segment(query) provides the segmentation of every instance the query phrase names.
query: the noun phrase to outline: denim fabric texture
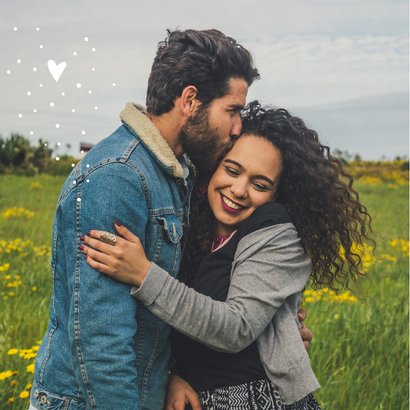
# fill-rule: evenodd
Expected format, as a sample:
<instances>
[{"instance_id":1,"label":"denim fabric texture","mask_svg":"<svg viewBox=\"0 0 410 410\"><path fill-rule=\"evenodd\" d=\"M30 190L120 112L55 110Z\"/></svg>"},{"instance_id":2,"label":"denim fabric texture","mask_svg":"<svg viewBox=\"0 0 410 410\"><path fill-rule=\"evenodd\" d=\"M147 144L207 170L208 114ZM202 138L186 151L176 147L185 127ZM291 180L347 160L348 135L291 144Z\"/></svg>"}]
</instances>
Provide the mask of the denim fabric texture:
<instances>
[{"instance_id":1,"label":"denim fabric texture","mask_svg":"<svg viewBox=\"0 0 410 410\"><path fill-rule=\"evenodd\" d=\"M109 278L92 269L78 249L80 238L92 228L116 233L113 223L117 220L141 238L150 259L174 276L178 273L181 255L181 241L184 229L188 222L189 197L192 186L192 177L184 178L183 168L157 130L139 106L128 104L121 114L123 124L111 135L96 145L74 168L64 184L57 204L52 237L52 257L53 289L48 327L36 359L34 381L30 398L32 405L38 409L101 409L114 410L149 409L156 410L163 409L169 362L169 327L130 295L130 287Z\"/></svg>"}]
</instances>

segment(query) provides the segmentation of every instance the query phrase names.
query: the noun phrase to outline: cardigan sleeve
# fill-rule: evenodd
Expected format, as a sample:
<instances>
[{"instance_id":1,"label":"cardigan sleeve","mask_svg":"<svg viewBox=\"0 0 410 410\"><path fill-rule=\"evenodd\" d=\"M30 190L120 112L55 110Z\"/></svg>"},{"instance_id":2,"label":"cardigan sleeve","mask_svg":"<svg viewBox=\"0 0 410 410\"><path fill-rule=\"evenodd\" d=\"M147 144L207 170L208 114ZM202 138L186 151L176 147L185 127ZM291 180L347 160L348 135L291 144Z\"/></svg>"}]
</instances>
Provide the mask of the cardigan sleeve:
<instances>
[{"instance_id":1,"label":"cardigan sleeve","mask_svg":"<svg viewBox=\"0 0 410 410\"><path fill-rule=\"evenodd\" d=\"M254 341L262 332L272 319L276 311L284 302L286 298L302 291L310 274L311 263L304 253L294 226L290 222L271 226L256 231L241 239L237 248L232 266L230 285L226 302L217 301L194 290L170 276L162 269L153 263L147 276L141 286L132 290L133 296L142 302L154 314L183 334L215 350L234 353L242 350Z\"/></svg>"}]
</instances>

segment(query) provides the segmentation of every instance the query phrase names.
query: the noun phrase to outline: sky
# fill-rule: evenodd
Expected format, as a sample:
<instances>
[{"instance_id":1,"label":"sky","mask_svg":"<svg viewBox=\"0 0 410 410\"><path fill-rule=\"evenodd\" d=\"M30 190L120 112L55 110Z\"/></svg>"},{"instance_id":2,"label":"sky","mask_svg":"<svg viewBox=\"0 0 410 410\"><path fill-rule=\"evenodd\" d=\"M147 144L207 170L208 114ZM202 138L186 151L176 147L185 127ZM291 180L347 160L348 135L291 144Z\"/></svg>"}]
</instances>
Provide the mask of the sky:
<instances>
[{"instance_id":1,"label":"sky","mask_svg":"<svg viewBox=\"0 0 410 410\"><path fill-rule=\"evenodd\" d=\"M119 113L128 101L144 103L147 80L158 42L165 38L167 29L201 29L216 28L234 38L251 51L262 78L249 89L248 100L258 99L265 104L285 108L304 119L307 124L318 132L322 141L332 148L359 154L365 159L390 159L396 156L408 156L409 144L409 6L406 0L203 0L152 0L148 2L136 0L43 0L37 1L15 0L0 3L0 134L7 138L13 131L23 134L35 143L41 138L55 148L56 155L68 152L79 156L79 142L96 143L113 132L120 124Z\"/></svg>"}]
</instances>

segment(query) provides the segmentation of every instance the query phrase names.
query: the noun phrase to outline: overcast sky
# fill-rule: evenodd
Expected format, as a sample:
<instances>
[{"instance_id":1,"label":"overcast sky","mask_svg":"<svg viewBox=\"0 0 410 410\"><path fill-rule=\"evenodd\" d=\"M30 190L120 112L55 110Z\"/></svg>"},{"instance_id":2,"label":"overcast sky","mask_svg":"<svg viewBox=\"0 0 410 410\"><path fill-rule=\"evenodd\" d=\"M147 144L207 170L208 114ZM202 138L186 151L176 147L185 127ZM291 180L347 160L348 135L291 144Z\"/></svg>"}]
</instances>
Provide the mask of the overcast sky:
<instances>
[{"instance_id":1,"label":"overcast sky","mask_svg":"<svg viewBox=\"0 0 410 410\"><path fill-rule=\"evenodd\" d=\"M147 80L157 45L165 36L167 28L194 29L216 28L233 37L250 50L261 73L261 79L251 87L247 100L258 98L264 103L286 108L303 118L331 147L358 153L368 159L408 155L408 41L408 0L204 0L152 0L148 2L136 0L43 0L37 1L15 0L0 3L0 134L7 136L12 132L20 132L36 142L41 136L52 144L61 143L60 153L64 152L67 143L71 144L73 153L77 154L80 141L95 143L111 133L120 124L118 115L127 101L144 103ZM52 76L47 65L49 59L58 64L65 62L66 66L57 82Z\"/></svg>"}]
</instances>

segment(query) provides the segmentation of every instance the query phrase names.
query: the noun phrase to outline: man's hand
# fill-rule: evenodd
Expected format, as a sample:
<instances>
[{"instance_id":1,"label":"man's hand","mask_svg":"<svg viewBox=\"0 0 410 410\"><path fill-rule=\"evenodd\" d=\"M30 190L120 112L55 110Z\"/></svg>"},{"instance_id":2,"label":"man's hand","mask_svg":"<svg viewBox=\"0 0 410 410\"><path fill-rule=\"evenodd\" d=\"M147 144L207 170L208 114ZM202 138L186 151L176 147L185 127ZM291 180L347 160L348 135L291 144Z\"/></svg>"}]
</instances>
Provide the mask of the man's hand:
<instances>
[{"instance_id":1,"label":"man's hand","mask_svg":"<svg viewBox=\"0 0 410 410\"><path fill-rule=\"evenodd\" d=\"M305 320L307 316L307 312L303 309L299 309L298 314L298 318L301 324L300 333L302 339L305 347L308 350L310 347L313 336L312 332L308 329L304 323L304 319Z\"/></svg>"},{"instance_id":2,"label":"man's hand","mask_svg":"<svg viewBox=\"0 0 410 410\"><path fill-rule=\"evenodd\" d=\"M193 410L202 410L196 393L188 383L178 375L171 374L169 381L167 392L166 410L184 410L186 405L190 405Z\"/></svg>"}]
</instances>

